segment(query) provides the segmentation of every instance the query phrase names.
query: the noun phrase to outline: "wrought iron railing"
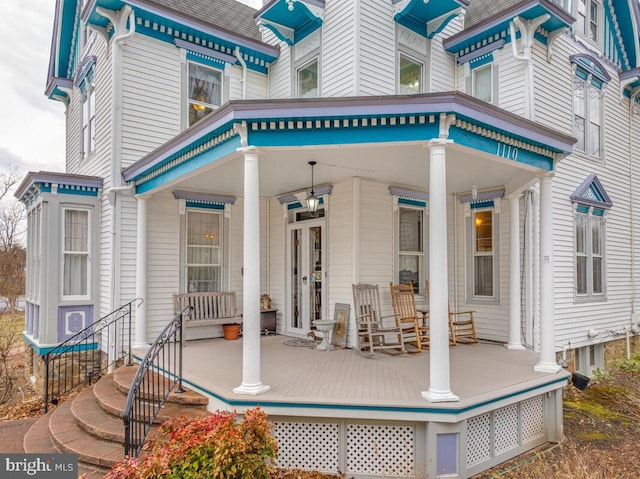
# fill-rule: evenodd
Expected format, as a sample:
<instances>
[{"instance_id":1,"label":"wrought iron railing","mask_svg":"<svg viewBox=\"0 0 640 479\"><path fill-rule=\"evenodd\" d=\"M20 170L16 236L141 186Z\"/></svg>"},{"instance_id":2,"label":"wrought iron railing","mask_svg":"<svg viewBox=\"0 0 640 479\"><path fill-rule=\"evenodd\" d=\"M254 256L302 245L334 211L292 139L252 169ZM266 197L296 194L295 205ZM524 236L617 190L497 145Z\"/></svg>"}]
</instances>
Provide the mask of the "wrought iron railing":
<instances>
[{"instance_id":1,"label":"wrought iron railing","mask_svg":"<svg viewBox=\"0 0 640 479\"><path fill-rule=\"evenodd\" d=\"M152 345L140 365L130 387L123 415L125 434L125 456L138 456L155 419L172 391L183 392L182 383L182 322L191 315L192 309L187 305L172 319Z\"/></svg>"},{"instance_id":2,"label":"wrought iron railing","mask_svg":"<svg viewBox=\"0 0 640 479\"><path fill-rule=\"evenodd\" d=\"M136 299L113 311L66 340L48 352L43 357L45 372L44 399L44 409L46 414L50 403L54 405L58 404L61 396L86 383L90 384L112 365L126 358L126 364L132 364L131 347L132 329L132 310L135 305L142 305L143 299Z\"/></svg>"}]
</instances>

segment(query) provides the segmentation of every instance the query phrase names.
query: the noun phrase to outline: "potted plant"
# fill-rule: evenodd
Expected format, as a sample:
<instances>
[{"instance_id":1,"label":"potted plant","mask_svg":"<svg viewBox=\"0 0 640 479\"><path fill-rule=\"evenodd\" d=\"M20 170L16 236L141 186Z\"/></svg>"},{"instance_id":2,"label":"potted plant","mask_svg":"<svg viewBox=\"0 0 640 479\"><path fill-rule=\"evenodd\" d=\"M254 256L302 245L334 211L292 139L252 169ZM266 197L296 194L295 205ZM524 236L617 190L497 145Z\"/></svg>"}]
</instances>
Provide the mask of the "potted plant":
<instances>
[{"instance_id":1,"label":"potted plant","mask_svg":"<svg viewBox=\"0 0 640 479\"><path fill-rule=\"evenodd\" d=\"M228 340L235 340L239 339L239 335L241 327L241 324L237 323L229 323L223 325L224 338Z\"/></svg>"}]
</instances>

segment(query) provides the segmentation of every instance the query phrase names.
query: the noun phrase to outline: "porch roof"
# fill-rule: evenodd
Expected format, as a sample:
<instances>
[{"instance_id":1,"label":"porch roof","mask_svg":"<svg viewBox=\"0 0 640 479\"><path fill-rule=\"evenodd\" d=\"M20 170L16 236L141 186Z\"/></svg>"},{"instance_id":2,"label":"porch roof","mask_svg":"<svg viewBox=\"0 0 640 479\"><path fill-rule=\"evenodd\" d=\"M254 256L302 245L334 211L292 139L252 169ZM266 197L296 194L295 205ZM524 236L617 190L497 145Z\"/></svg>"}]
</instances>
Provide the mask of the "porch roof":
<instances>
[{"instance_id":1,"label":"porch roof","mask_svg":"<svg viewBox=\"0 0 640 479\"><path fill-rule=\"evenodd\" d=\"M459 402L431 403L422 398L421 391L428 390L430 353L391 355L378 352L374 358L366 358L349 350L322 351L305 347L292 347L285 345L285 341L296 341L292 338L278 335L261 337L261 359L262 383L270 386L271 390L258 396L237 395L232 391L242 380L242 340L232 341L221 339L189 341L184 349L184 377L189 386L212 397L217 406L240 411L260 404L269 414L329 417L350 417L407 420L424 420L455 421L493 409L517 398L534 396L564 386L569 376L565 371L553 374L533 371L539 356L531 351L510 350L499 344L482 343L475 345L460 345L450 349L451 385L452 391L461 398ZM138 359L144 356L144 351L136 351Z\"/></svg>"},{"instance_id":2,"label":"porch roof","mask_svg":"<svg viewBox=\"0 0 640 479\"><path fill-rule=\"evenodd\" d=\"M484 154L495 155L516 163L525 164L544 171L552 170L555 162L570 153L576 139L459 92L442 93L400 96L231 101L124 170L123 175L125 181L134 181L139 192L148 192L197 168L232 154L241 146L302 148L310 146L384 144L403 142L424 142L440 136L440 116L445 114L452 123L448 137L457 144L475 149Z\"/></svg>"}]
</instances>

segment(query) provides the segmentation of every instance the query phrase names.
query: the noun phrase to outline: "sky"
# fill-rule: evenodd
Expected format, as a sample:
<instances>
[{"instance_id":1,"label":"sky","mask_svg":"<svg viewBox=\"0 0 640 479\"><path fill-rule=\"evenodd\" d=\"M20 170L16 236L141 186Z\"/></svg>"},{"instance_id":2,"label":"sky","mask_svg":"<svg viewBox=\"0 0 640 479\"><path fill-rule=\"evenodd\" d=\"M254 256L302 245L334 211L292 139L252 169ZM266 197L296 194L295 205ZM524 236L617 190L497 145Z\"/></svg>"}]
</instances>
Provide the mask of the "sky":
<instances>
[{"instance_id":1,"label":"sky","mask_svg":"<svg viewBox=\"0 0 640 479\"><path fill-rule=\"evenodd\" d=\"M46 86L54 16L55 0L22 0L16 1L0 0L0 16L3 20L3 25L0 29L0 85L3 91L3 104L0 110L0 169L10 166L20 169L21 177L29 171L65 171L65 108L63 103L48 99L44 94ZM242 0L247 4L259 9L262 0Z\"/></svg>"}]
</instances>

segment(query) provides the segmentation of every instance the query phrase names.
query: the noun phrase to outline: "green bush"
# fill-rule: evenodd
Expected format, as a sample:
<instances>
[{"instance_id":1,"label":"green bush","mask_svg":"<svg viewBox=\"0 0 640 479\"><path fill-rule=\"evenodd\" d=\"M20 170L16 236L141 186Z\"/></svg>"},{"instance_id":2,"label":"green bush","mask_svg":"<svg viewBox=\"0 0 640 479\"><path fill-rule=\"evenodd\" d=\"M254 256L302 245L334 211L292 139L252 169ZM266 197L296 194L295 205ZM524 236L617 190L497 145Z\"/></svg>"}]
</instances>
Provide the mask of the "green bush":
<instances>
[{"instance_id":1,"label":"green bush","mask_svg":"<svg viewBox=\"0 0 640 479\"><path fill-rule=\"evenodd\" d=\"M273 466L272 462L277 457L277 442L271 433L272 425L267 421L265 412L260 408L247 410L242 421L237 423L235 413L219 412L201 418L189 419L182 417L172 419L161 426L161 435L152 442L150 452L141 458L130 458L115 466L104 479L149 479L153 478L182 479L239 479L243 478L268 479Z\"/></svg>"}]
</instances>

